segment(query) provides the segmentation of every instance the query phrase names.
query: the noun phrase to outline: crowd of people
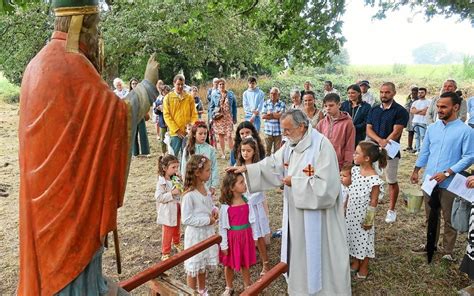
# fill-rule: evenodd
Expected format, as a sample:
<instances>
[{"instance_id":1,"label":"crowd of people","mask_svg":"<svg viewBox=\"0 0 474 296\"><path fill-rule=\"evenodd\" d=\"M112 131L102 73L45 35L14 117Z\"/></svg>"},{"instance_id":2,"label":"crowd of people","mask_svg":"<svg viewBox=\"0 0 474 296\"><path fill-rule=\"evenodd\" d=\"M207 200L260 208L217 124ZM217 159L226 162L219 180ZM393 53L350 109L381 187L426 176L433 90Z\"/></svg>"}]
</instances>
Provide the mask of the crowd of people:
<instances>
[{"instance_id":1,"label":"crowd of people","mask_svg":"<svg viewBox=\"0 0 474 296\"><path fill-rule=\"evenodd\" d=\"M234 272L241 272L245 288L251 284L249 268L257 263L257 250L263 275L271 269L267 252L270 216L264 192L272 188L283 188L281 260L288 264L287 281L289 295L351 295L351 279L362 280L369 276L369 260L375 257L374 221L379 201L387 182L390 206L385 218L386 223L394 223L397 219L395 207L399 192L398 182L399 146L403 129L409 127L409 151L419 152L410 180L418 184L420 169L424 169L423 181L436 186L424 192L427 220L427 241L411 251L426 254L430 262L435 251L441 253L443 260L456 261L453 251L459 229L468 232L468 245L460 269L474 280L474 211L471 206L459 207L460 199L449 189L455 176L466 171L474 163L474 99L464 100L457 92L456 81L446 80L439 95L429 102L426 88L413 88L406 107L394 101L396 87L388 81L380 86L380 106L376 102L369 81L363 80L346 88L348 101L341 103L341 94L329 80L324 83L325 98L317 98L310 81L304 82L304 90L291 91L292 103L287 105L277 87L271 88L268 100L258 88L256 78L250 78L244 101L245 120L237 125L237 98L224 79L214 79L213 86L207 93L207 122L198 119L206 113L195 88L186 85L184 75L175 75L172 88L157 80L159 65L154 54L148 60L143 80L132 79L127 90L120 78L114 81L115 92L100 78L101 60L99 48L99 5L85 1L53 1L54 29L51 39L30 62L23 74L18 131L20 180L19 201L19 268L18 295L128 295L125 290L102 274L102 257L107 234L117 230L117 213L123 202L132 155L149 154L144 122L153 102L157 133L163 147L158 166L159 177L156 188L157 222L163 225L162 260L168 260L173 248L178 251L189 248L214 234L218 227L222 242L184 261L188 286L207 296L206 272L220 264L224 265L226 286L224 295L233 295ZM469 225L456 225L459 217L451 214L468 210ZM223 172L218 171L218 155L231 163ZM441 214L444 219L442 244L438 244ZM474 176L468 176L464 186L474 189ZM472 295L474 289L472 285L459 292ZM183 244L181 240L181 225L185 226Z\"/></svg>"},{"instance_id":2,"label":"crowd of people","mask_svg":"<svg viewBox=\"0 0 474 296\"><path fill-rule=\"evenodd\" d=\"M391 81L380 85L380 102L376 103L367 79L346 87L347 98L344 102L330 80L324 83L324 98L318 100L310 82L305 82L303 91L296 89L290 92L291 103L287 105L281 98L278 87L271 87L267 100L255 77L248 78L248 88L243 94L244 121L240 122L234 135L234 126L237 122L237 97L225 87L226 80L215 78L207 94L207 122L202 121L203 105L194 86L189 93L184 90L185 76L175 75L173 90L160 81L157 85L160 95L155 102L154 107L164 154L159 159L159 177L156 193L159 224L163 224L162 261L170 258L172 241L177 251L188 248L214 234L216 223L223 240L219 248L212 248L185 261L188 285L204 296L208 293L205 283L205 272L220 263L225 267L226 295L232 295L234 272L241 271L245 288L251 284L249 267L256 264L256 248L262 263L262 276L270 269L266 248L270 234L268 206L264 192L272 187L282 187L285 198L282 251L282 262L291 262L288 276L289 294L313 295L319 291L340 294L350 294L350 272L355 280L365 280L369 273L369 259L375 258L375 234L374 219L378 203L387 193L390 205L385 218L386 224L397 221L396 203L399 195L398 172L402 148L388 155L389 146L399 147L403 130L407 128L409 140L405 152L419 155L410 181L417 185L419 169L424 168L425 178L437 180L436 194L423 192L427 221L436 198L444 221L443 243L438 246L439 220L433 249L443 254L442 259L455 263L454 253L457 231L450 222L455 195L446 189L455 175L467 170L474 162L474 137L472 128L466 124L466 106L473 106L474 97L468 105L456 91L456 82L449 80L445 82L439 96L432 100L427 99L427 88L413 86L404 107L395 101L396 87ZM347 239L346 247L333 247L333 251L341 255L338 262L324 256L318 261L302 242L332 245ZM326 227L317 216L304 216L310 212L319 213L329 208L335 211L328 216L333 226L328 230L332 237L321 237L321 232L308 236L307 220ZM468 247L461 269L473 279L472 213ZM330 281L331 273L321 274L327 264L349 283L333 286ZM229 143L229 165L219 185L218 158L227 159L225 142ZM413 248L414 253L428 253L429 242ZM183 246L179 238L180 219L186 227ZM327 158L323 166L320 162L332 155L336 160L333 165ZM311 278L312 270L322 276L319 280ZM340 175L340 183L329 177L335 173ZM430 108L434 110L433 123L428 118ZM328 190L333 184L341 184L336 191ZM466 187L474 185L473 177L469 177ZM317 178L324 189L314 188ZM290 251L286 245L295 242ZM303 209L301 222L297 217ZM474 107L468 113L474 117ZM340 258L348 257L347 264ZM314 236L320 238L319 242L314 241Z\"/></svg>"}]
</instances>

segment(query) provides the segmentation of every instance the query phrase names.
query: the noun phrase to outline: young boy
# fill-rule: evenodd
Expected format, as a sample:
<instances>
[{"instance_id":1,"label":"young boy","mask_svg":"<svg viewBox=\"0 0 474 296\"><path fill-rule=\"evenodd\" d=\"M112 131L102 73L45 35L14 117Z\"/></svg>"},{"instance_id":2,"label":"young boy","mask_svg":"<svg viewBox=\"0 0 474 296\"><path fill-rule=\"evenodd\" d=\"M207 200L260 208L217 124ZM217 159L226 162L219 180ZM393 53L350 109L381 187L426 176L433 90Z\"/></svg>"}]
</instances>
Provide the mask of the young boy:
<instances>
[{"instance_id":1,"label":"young boy","mask_svg":"<svg viewBox=\"0 0 474 296\"><path fill-rule=\"evenodd\" d=\"M347 112L340 111L340 98L338 94L330 93L323 98L323 103L326 114L325 118L319 122L316 128L317 130L328 138L334 147L337 155L339 166L340 170L344 164L352 163L354 150L355 150L355 129L350 116Z\"/></svg>"}]
</instances>

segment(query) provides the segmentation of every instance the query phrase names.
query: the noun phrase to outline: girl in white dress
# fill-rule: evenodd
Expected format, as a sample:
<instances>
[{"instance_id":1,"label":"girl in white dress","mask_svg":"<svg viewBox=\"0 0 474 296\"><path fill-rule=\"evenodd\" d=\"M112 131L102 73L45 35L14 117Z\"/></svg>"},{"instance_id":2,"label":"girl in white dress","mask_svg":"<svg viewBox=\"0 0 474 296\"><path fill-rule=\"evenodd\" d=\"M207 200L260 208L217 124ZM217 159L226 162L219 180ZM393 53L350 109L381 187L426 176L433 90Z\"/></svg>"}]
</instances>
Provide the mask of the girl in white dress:
<instances>
[{"instance_id":1,"label":"girl in white dress","mask_svg":"<svg viewBox=\"0 0 474 296\"><path fill-rule=\"evenodd\" d=\"M260 275L264 275L269 269L269 264L267 251L266 247L265 236L271 233L270 228L269 221L265 207L266 198L263 192L249 193L247 191L246 195L248 199L248 204L254 209L252 209L255 214L256 222L252 229L254 236L258 238L256 243L262 262L262 270ZM250 136L243 139L240 145L239 153L237 159L237 165L247 165L259 162L260 160L257 141L252 137Z\"/></svg>"},{"instance_id":2,"label":"girl in white dress","mask_svg":"<svg viewBox=\"0 0 474 296\"><path fill-rule=\"evenodd\" d=\"M380 169L385 167L387 163L387 152L376 144L369 141L362 141L357 145L354 155L354 162L357 166L352 167L352 182L349 188L348 207L347 205L346 219L349 253L351 257L351 271L356 273L356 279L365 279L368 274L368 268L369 258L375 258L374 238L375 234L374 223L375 212L382 189L383 182L379 175Z\"/></svg>"},{"instance_id":3,"label":"girl in white dress","mask_svg":"<svg viewBox=\"0 0 474 296\"><path fill-rule=\"evenodd\" d=\"M185 187L185 192L182 199L182 224L186 226L184 237L184 248L187 249L207 239L216 233L214 225L218 218L218 209L214 207L211 195L204 184L209 180L211 173L211 161L206 157L202 155L192 155L188 161L186 166ZM197 287L199 295L208 295L205 282L206 280L206 271L211 268L215 268L218 263L218 245L213 246L190 258L184 261L184 265L187 276L187 285L196 291Z\"/></svg>"}]
</instances>

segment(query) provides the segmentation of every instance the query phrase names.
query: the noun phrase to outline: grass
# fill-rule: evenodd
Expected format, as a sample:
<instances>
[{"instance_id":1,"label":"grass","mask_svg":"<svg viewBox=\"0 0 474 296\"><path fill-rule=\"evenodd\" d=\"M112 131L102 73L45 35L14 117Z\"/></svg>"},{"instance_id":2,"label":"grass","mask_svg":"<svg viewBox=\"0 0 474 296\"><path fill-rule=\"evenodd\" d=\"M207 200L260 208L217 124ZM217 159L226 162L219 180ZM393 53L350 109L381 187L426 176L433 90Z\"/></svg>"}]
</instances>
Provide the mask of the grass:
<instances>
[{"instance_id":1,"label":"grass","mask_svg":"<svg viewBox=\"0 0 474 296\"><path fill-rule=\"evenodd\" d=\"M7 103L11 103L18 102L19 92L20 88L10 83L3 75L4 74L0 72L0 101L3 101Z\"/></svg>"}]
</instances>

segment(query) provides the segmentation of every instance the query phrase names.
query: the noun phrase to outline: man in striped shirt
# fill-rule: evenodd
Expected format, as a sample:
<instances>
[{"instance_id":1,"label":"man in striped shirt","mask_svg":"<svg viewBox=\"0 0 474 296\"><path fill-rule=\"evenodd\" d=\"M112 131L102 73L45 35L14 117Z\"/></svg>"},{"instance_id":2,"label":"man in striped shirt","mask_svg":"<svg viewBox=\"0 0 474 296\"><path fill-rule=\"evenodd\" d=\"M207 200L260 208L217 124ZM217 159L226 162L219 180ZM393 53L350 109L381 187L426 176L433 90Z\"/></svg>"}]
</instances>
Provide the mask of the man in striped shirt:
<instances>
[{"instance_id":1,"label":"man in striped shirt","mask_svg":"<svg viewBox=\"0 0 474 296\"><path fill-rule=\"evenodd\" d=\"M280 119L281 115L286 111L286 107L284 102L280 100L280 92L277 87L273 87L270 91L270 98L266 100L263 106L262 113L262 117L265 121L264 124L264 128L266 148L266 156L272 155L272 148L274 153L281 147L282 133L280 126Z\"/></svg>"}]
</instances>

